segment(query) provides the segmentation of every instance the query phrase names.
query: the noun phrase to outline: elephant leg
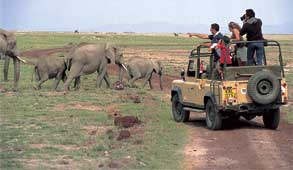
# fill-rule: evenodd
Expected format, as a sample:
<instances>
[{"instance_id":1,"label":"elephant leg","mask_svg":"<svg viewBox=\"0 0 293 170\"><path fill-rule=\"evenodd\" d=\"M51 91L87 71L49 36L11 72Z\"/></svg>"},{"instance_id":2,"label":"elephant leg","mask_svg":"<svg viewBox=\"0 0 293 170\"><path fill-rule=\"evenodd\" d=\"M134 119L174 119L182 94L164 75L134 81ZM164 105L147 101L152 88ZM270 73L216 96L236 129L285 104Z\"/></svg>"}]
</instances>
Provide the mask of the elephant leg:
<instances>
[{"instance_id":1,"label":"elephant leg","mask_svg":"<svg viewBox=\"0 0 293 170\"><path fill-rule=\"evenodd\" d=\"M151 79L148 80L150 88L151 89L153 89L152 82L151 84Z\"/></svg>"},{"instance_id":2,"label":"elephant leg","mask_svg":"<svg viewBox=\"0 0 293 170\"><path fill-rule=\"evenodd\" d=\"M107 88L110 88L110 79L108 73L106 72L104 77L105 83L106 81Z\"/></svg>"},{"instance_id":3,"label":"elephant leg","mask_svg":"<svg viewBox=\"0 0 293 170\"><path fill-rule=\"evenodd\" d=\"M8 56L4 56L4 67L3 67L4 81L7 82L8 80L8 73L9 67L10 57Z\"/></svg>"},{"instance_id":4,"label":"elephant leg","mask_svg":"<svg viewBox=\"0 0 293 170\"><path fill-rule=\"evenodd\" d=\"M69 90L69 86L73 79L74 79L80 76L83 66L79 65L74 65L72 66L67 79L65 82L63 87L64 91L68 91Z\"/></svg>"},{"instance_id":5,"label":"elephant leg","mask_svg":"<svg viewBox=\"0 0 293 170\"><path fill-rule=\"evenodd\" d=\"M54 82L53 89L56 91L59 84L62 78L62 72L59 72L56 77Z\"/></svg>"},{"instance_id":6,"label":"elephant leg","mask_svg":"<svg viewBox=\"0 0 293 170\"><path fill-rule=\"evenodd\" d=\"M103 80L106 74L106 68L103 68L98 71L96 72L98 72L97 81L96 87L99 88L101 88L102 84L102 80Z\"/></svg>"},{"instance_id":7,"label":"elephant leg","mask_svg":"<svg viewBox=\"0 0 293 170\"><path fill-rule=\"evenodd\" d=\"M134 82L139 79L140 79L141 76L137 75L139 76L134 76L134 77L130 79L129 84L130 82L131 87L135 87L135 83Z\"/></svg>"},{"instance_id":8,"label":"elephant leg","mask_svg":"<svg viewBox=\"0 0 293 170\"><path fill-rule=\"evenodd\" d=\"M153 72L147 74L144 82L143 87L144 88L147 83L147 82L151 81L152 73ZM152 88L152 86L150 85L151 90Z\"/></svg>"},{"instance_id":9,"label":"elephant leg","mask_svg":"<svg viewBox=\"0 0 293 170\"><path fill-rule=\"evenodd\" d=\"M62 79L63 83L65 83L67 79L66 70L64 70L62 74Z\"/></svg>"},{"instance_id":10,"label":"elephant leg","mask_svg":"<svg viewBox=\"0 0 293 170\"><path fill-rule=\"evenodd\" d=\"M35 72L35 80L36 82L40 81L41 77L40 79L40 75L39 72L38 67L36 67L34 68Z\"/></svg>"},{"instance_id":11,"label":"elephant leg","mask_svg":"<svg viewBox=\"0 0 293 170\"><path fill-rule=\"evenodd\" d=\"M79 76L75 78L74 86L75 90L79 90L80 88L80 83L81 79L80 81L80 76Z\"/></svg>"},{"instance_id":12,"label":"elephant leg","mask_svg":"<svg viewBox=\"0 0 293 170\"><path fill-rule=\"evenodd\" d=\"M131 86L131 87L135 87L135 83L134 82L139 79L143 77L142 76L140 70L135 66L129 66L129 75L130 79L129 82Z\"/></svg>"},{"instance_id":13,"label":"elephant leg","mask_svg":"<svg viewBox=\"0 0 293 170\"><path fill-rule=\"evenodd\" d=\"M45 75L43 75L40 80L40 82L39 80L34 88L37 90L41 89L41 85L50 78L49 77L46 73Z\"/></svg>"},{"instance_id":14,"label":"elephant leg","mask_svg":"<svg viewBox=\"0 0 293 170\"><path fill-rule=\"evenodd\" d=\"M17 91L18 91L18 85L20 74L20 61L15 57L13 58L14 68L14 89L12 90Z\"/></svg>"}]
</instances>

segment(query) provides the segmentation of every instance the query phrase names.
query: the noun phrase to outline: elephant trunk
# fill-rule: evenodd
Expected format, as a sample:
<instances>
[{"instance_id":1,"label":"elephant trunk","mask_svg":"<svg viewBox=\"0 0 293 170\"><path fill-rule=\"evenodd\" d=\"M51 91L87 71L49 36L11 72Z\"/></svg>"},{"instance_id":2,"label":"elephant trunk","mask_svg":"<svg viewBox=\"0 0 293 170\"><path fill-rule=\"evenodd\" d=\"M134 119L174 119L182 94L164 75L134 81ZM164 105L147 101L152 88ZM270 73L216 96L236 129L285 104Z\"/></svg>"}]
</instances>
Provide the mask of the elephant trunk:
<instances>
[{"instance_id":1,"label":"elephant trunk","mask_svg":"<svg viewBox=\"0 0 293 170\"><path fill-rule=\"evenodd\" d=\"M117 65L119 65L119 81L122 81L123 75L122 69L126 70L127 73L128 71L128 70L126 66L122 63Z\"/></svg>"}]
</instances>

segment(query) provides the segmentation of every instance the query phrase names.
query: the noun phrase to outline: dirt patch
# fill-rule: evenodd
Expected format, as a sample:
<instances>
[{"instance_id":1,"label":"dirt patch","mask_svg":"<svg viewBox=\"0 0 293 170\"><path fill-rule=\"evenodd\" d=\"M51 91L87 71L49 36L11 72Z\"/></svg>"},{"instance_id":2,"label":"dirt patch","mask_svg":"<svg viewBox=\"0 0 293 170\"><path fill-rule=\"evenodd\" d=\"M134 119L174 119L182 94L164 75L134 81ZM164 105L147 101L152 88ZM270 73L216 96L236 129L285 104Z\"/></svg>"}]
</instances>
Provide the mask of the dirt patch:
<instances>
[{"instance_id":1,"label":"dirt patch","mask_svg":"<svg viewBox=\"0 0 293 170\"><path fill-rule=\"evenodd\" d=\"M121 115L121 114L118 108L118 105L114 104L110 105L103 109L108 113L109 117L113 118L122 116Z\"/></svg>"},{"instance_id":2,"label":"dirt patch","mask_svg":"<svg viewBox=\"0 0 293 170\"><path fill-rule=\"evenodd\" d=\"M70 151L73 150L79 150L80 148L79 146L75 145L65 145L57 144L53 145L45 144L30 144L31 149L32 148L41 149L49 147L57 148Z\"/></svg>"},{"instance_id":3,"label":"dirt patch","mask_svg":"<svg viewBox=\"0 0 293 170\"><path fill-rule=\"evenodd\" d=\"M119 98L121 101L122 102L127 102L132 101L132 102L137 104L142 102L140 101L142 100L140 96L138 95L126 92L126 94L120 95Z\"/></svg>"},{"instance_id":4,"label":"dirt patch","mask_svg":"<svg viewBox=\"0 0 293 170\"><path fill-rule=\"evenodd\" d=\"M121 130L119 133L118 137L117 138L118 141L123 140L130 138L131 134L130 131L126 130Z\"/></svg>"},{"instance_id":5,"label":"dirt patch","mask_svg":"<svg viewBox=\"0 0 293 170\"><path fill-rule=\"evenodd\" d=\"M125 116L121 117L116 117L114 120L114 125L117 126L125 128L133 127L136 124L140 124L141 122L137 117L131 116Z\"/></svg>"},{"instance_id":6,"label":"dirt patch","mask_svg":"<svg viewBox=\"0 0 293 170\"><path fill-rule=\"evenodd\" d=\"M117 162L111 161L108 165L109 168L112 168L115 169L113 168L118 169L119 168L119 164Z\"/></svg>"},{"instance_id":7,"label":"dirt patch","mask_svg":"<svg viewBox=\"0 0 293 170\"><path fill-rule=\"evenodd\" d=\"M31 57L42 57L40 56L44 57L49 56L56 53L63 52L67 52L73 47L71 46L63 46L65 47L52 48L48 49L44 49L32 50L21 52L20 56Z\"/></svg>"},{"instance_id":8,"label":"dirt patch","mask_svg":"<svg viewBox=\"0 0 293 170\"><path fill-rule=\"evenodd\" d=\"M86 132L86 134L91 135L98 135L102 134L106 132L111 128L107 126L98 126L90 125L88 126L83 126L82 129L84 129Z\"/></svg>"},{"instance_id":9,"label":"dirt patch","mask_svg":"<svg viewBox=\"0 0 293 170\"><path fill-rule=\"evenodd\" d=\"M82 102L71 102L73 103L65 104L60 104L56 105L53 109L53 111L62 111L68 109L78 109L83 110L96 111L100 111L104 109L98 106L90 104L92 103Z\"/></svg>"}]
</instances>

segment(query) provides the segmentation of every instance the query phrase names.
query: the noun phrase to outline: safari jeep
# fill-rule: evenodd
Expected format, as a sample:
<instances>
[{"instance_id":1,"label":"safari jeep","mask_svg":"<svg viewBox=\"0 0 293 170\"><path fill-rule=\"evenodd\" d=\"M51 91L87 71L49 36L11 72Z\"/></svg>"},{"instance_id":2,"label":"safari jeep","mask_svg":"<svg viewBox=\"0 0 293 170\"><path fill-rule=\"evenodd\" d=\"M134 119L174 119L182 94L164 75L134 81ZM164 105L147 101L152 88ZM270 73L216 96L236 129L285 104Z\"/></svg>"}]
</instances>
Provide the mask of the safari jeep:
<instances>
[{"instance_id":1,"label":"safari jeep","mask_svg":"<svg viewBox=\"0 0 293 170\"><path fill-rule=\"evenodd\" d=\"M206 125L208 129L215 130L221 129L223 119L238 119L242 116L249 121L257 116L262 116L265 127L271 129L275 129L278 127L280 118L280 107L288 102L288 87L285 80L284 75L283 63L280 45L277 41L261 41L266 43L265 49L269 48L272 51L270 55L278 53L278 57L274 56L268 56L264 55L264 65L244 66L235 66L227 67L226 60L223 69L223 77L220 77L215 65L212 53L202 47L199 47L191 51L187 68L181 72L181 80L174 80L172 83L171 96L173 117L176 122L184 122L189 120L190 112L206 112ZM200 64L205 62L205 68L202 74ZM254 41L241 41L232 43L250 43ZM267 60L273 60L268 63Z\"/></svg>"}]
</instances>

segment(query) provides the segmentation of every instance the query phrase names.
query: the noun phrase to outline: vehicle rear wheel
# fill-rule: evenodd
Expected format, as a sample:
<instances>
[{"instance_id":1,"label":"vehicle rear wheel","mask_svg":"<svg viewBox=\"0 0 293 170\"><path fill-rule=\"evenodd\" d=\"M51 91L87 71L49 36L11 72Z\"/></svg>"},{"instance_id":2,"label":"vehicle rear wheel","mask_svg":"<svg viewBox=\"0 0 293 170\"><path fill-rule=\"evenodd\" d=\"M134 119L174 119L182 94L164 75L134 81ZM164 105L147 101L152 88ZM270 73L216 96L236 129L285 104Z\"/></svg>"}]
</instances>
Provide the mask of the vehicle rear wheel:
<instances>
[{"instance_id":1,"label":"vehicle rear wheel","mask_svg":"<svg viewBox=\"0 0 293 170\"><path fill-rule=\"evenodd\" d=\"M271 129L277 129L279 124L280 118L280 110L279 108L277 109L273 109L268 112L263 114L263 121L266 128Z\"/></svg>"},{"instance_id":2,"label":"vehicle rear wheel","mask_svg":"<svg viewBox=\"0 0 293 170\"><path fill-rule=\"evenodd\" d=\"M180 102L178 94L175 94L172 98L172 111L173 117L176 122L187 122L189 120L190 112L188 111L183 110L183 104L181 103Z\"/></svg>"},{"instance_id":3,"label":"vehicle rear wheel","mask_svg":"<svg viewBox=\"0 0 293 170\"><path fill-rule=\"evenodd\" d=\"M221 129L222 125L222 117L220 113L219 113L215 107L215 106L211 100L208 100L206 104L206 122L207 128L213 130L217 130Z\"/></svg>"},{"instance_id":4,"label":"vehicle rear wheel","mask_svg":"<svg viewBox=\"0 0 293 170\"><path fill-rule=\"evenodd\" d=\"M252 76L250 78L248 82L247 91L248 94L255 103L266 105L264 104L269 104L275 101L279 95L280 91L281 91L280 82L274 73L268 70L263 70L256 73Z\"/></svg>"}]
</instances>

